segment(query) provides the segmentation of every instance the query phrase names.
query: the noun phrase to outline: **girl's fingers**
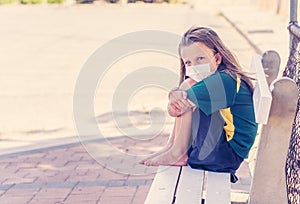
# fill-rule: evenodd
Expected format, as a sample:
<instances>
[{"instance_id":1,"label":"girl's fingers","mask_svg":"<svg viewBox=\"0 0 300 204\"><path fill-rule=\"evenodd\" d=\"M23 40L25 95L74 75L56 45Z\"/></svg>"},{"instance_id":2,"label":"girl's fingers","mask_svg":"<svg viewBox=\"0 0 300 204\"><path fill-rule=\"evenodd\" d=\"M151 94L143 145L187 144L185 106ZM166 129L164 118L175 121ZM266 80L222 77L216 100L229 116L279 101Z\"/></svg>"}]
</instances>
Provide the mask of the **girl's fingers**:
<instances>
[{"instance_id":1,"label":"girl's fingers","mask_svg":"<svg viewBox=\"0 0 300 204\"><path fill-rule=\"evenodd\" d=\"M171 104L170 103L168 108L170 109L168 110L174 113L175 112L179 112L180 111L175 105Z\"/></svg>"},{"instance_id":2,"label":"girl's fingers","mask_svg":"<svg viewBox=\"0 0 300 204\"><path fill-rule=\"evenodd\" d=\"M182 95L185 100L187 100L188 96L186 92L184 91L182 91Z\"/></svg>"},{"instance_id":3,"label":"girl's fingers","mask_svg":"<svg viewBox=\"0 0 300 204\"><path fill-rule=\"evenodd\" d=\"M174 105L170 103L168 105L168 112L170 115L171 116L176 117L180 115L181 114L181 110L179 109Z\"/></svg>"},{"instance_id":4,"label":"girl's fingers","mask_svg":"<svg viewBox=\"0 0 300 204\"><path fill-rule=\"evenodd\" d=\"M177 102L180 107L181 110L186 110L191 108L192 107L190 103L186 100L178 100L178 102Z\"/></svg>"},{"instance_id":5,"label":"girl's fingers","mask_svg":"<svg viewBox=\"0 0 300 204\"><path fill-rule=\"evenodd\" d=\"M181 108L182 110L180 103L179 105L178 101L175 102L171 104L174 106L175 110L181 112Z\"/></svg>"},{"instance_id":6,"label":"girl's fingers","mask_svg":"<svg viewBox=\"0 0 300 204\"><path fill-rule=\"evenodd\" d=\"M177 90L173 90L175 91L171 91L169 95L170 103L170 104L173 108L174 109L180 114L183 114L181 113L185 112L191 108L191 104L188 102L187 97L187 93L185 91Z\"/></svg>"},{"instance_id":7,"label":"girl's fingers","mask_svg":"<svg viewBox=\"0 0 300 204\"><path fill-rule=\"evenodd\" d=\"M182 100L184 101L180 101L184 104L185 107L190 108L192 107L191 103L187 100Z\"/></svg>"},{"instance_id":8,"label":"girl's fingers","mask_svg":"<svg viewBox=\"0 0 300 204\"><path fill-rule=\"evenodd\" d=\"M170 96L170 100L178 99L182 98L182 94L181 91L177 90L173 91L171 91Z\"/></svg>"},{"instance_id":9,"label":"girl's fingers","mask_svg":"<svg viewBox=\"0 0 300 204\"><path fill-rule=\"evenodd\" d=\"M174 87L176 88L171 89L168 95L169 100L171 96L174 91L179 90L179 87Z\"/></svg>"},{"instance_id":10,"label":"girl's fingers","mask_svg":"<svg viewBox=\"0 0 300 204\"><path fill-rule=\"evenodd\" d=\"M179 91L174 91L170 93L170 100L177 100L175 99L180 100L186 100L187 98L187 93L185 91L177 90Z\"/></svg>"},{"instance_id":11,"label":"girl's fingers","mask_svg":"<svg viewBox=\"0 0 300 204\"><path fill-rule=\"evenodd\" d=\"M181 110L185 108L186 106L184 102L184 101L181 100L177 100L177 104L178 104Z\"/></svg>"}]
</instances>

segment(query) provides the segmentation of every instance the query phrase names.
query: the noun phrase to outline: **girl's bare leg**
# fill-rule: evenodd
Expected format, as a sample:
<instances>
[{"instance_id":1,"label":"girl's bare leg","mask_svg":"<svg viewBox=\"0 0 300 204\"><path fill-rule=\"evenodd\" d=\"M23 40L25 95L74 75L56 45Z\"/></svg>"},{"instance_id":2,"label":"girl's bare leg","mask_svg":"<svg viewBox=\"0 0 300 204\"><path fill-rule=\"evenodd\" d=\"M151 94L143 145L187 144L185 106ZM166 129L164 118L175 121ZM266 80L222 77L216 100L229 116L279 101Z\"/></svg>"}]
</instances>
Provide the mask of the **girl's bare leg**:
<instances>
[{"instance_id":1,"label":"girl's bare leg","mask_svg":"<svg viewBox=\"0 0 300 204\"><path fill-rule=\"evenodd\" d=\"M174 125L172 132L171 135L170 135L166 145L160 150L157 152L156 152L148 157L144 159L139 162L140 164L144 164L146 161L151 159L165 152L170 149L173 144L175 136L176 123L176 119Z\"/></svg>"},{"instance_id":2,"label":"girl's bare leg","mask_svg":"<svg viewBox=\"0 0 300 204\"><path fill-rule=\"evenodd\" d=\"M192 114L192 110L185 112L182 116L176 118L175 127L175 138L173 142L173 145L164 152L159 155L148 160L144 162L144 164L149 166L168 165L174 165L181 166L186 165L187 161L187 151L190 144L191 134Z\"/></svg>"},{"instance_id":3,"label":"girl's bare leg","mask_svg":"<svg viewBox=\"0 0 300 204\"><path fill-rule=\"evenodd\" d=\"M175 141L179 147L180 145L180 139L177 143L177 137L182 134L182 137L186 137L189 142L191 133L190 132L191 126L192 120L191 122L192 115L192 111L189 111L184 114L186 118L190 117L190 120L188 119L183 118L183 115L175 118L175 121L172 133L170 136L166 146L164 148L139 162L141 164L149 165L153 165L160 155L165 155L172 147ZM196 83L197 82L191 79L187 79L181 84L180 89L186 90ZM183 159L185 161L181 161L173 164L174 165L186 165L186 160L187 158L185 154L187 149L188 145L185 145L186 147L181 146L184 150L180 150L181 148L180 146L179 148L178 149L180 151L176 151L172 152L176 154L181 151L185 152L181 155L182 157L184 154L186 158ZM184 130L182 130L182 127L184 127ZM177 160L179 159L181 158L177 158ZM184 131L187 130L189 131Z\"/></svg>"}]
</instances>

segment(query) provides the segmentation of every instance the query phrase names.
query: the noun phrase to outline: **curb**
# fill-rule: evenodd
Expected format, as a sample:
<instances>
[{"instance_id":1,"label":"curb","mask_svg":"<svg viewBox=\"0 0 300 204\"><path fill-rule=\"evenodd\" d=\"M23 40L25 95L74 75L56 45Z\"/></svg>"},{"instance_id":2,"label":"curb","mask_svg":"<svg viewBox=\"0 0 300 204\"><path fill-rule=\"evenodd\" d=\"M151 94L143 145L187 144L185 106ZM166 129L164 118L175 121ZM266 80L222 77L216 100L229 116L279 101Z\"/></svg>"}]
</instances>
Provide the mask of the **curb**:
<instances>
[{"instance_id":1,"label":"curb","mask_svg":"<svg viewBox=\"0 0 300 204\"><path fill-rule=\"evenodd\" d=\"M51 145L43 147L35 147L39 145L37 145L24 147L19 148L19 150L17 150L14 148L13 148L10 153L8 149L7 153L0 153L0 159L22 156L32 154L40 153L48 151L66 148L70 148L82 145L82 141L78 139L78 141L70 142L62 142L61 144ZM100 142L104 142L108 140L112 140L121 139L125 138L127 136L118 136L106 138L96 138L93 136L92 136L88 139L84 139L84 142L96 142L94 141Z\"/></svg>"}]
</instances>

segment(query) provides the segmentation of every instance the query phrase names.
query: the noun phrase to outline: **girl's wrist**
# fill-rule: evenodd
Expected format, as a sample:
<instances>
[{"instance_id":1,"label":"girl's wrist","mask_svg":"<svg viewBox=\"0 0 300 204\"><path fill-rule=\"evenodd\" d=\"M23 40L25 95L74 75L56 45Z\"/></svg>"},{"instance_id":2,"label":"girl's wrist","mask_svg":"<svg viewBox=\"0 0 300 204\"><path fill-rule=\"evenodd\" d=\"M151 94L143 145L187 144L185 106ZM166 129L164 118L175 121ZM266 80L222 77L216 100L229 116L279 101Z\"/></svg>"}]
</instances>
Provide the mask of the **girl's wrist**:
<instances>
[{"instance_id":1,"label":"girl's wrist","mask_svg":"<svg viewBox=\"0 0 300 204\"><path fill-rule=\"evenodd\" d=\"M179 87L174 87L176 88L171 89L168 94L168 99L170 99L170 96L173 91L178 91L179 89Z\"/></svg>"}]
</instances>

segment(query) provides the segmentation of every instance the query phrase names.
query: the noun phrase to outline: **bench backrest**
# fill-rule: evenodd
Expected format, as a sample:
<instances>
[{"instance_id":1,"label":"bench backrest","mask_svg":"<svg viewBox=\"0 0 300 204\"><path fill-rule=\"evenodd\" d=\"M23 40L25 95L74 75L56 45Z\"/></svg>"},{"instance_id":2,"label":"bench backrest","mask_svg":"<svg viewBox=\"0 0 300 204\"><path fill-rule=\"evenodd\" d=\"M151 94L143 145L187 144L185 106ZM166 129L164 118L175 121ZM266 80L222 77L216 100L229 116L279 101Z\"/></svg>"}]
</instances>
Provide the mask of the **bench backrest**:
<instances>
[{"instance_id":1,"label":"bench backrest","mask_svg":"<svg viewBox=\"0 0 300 204\"><path fill-rule=\"evenodd\" d=\"M256 74L256 81L254 90L253 94L254 110L255 114L256 122L262 124L267 124L269 114L271 106L272 100L272 96L270 92L263 66L262 65L262 57L259 55L255 54L252 59L251 68L251 72L257 73Z\"/></svg>"},{"instance_id":2,"label":"bench backrest","mask_svg":"<svg viewBox=\"0 0 300 204\"><path fill-rule=\"evenodd\" d=\"M272 95L271 108L268 112L268 122L261 127L261 132L256 139L256 147L257 153L254 152L252 161L249 161L249 166L252 173L252 179L248 204L263 204L267 203L278 204L287 203L286 180L285 166L287 154L289 147L293 121L297 105L298 94L297 86L294 81L288 78L284 77L274 80L277 76L279 68L279 64L274 62L280 62L278 54L274 51L269 51L264 53L262 61L266 61L264 69L267 72L268 82L272 91ZM261 110L264 111L265 106L260 106ZM255 61L259 64L259 60Z\"/></svg>"}]
</instances>

